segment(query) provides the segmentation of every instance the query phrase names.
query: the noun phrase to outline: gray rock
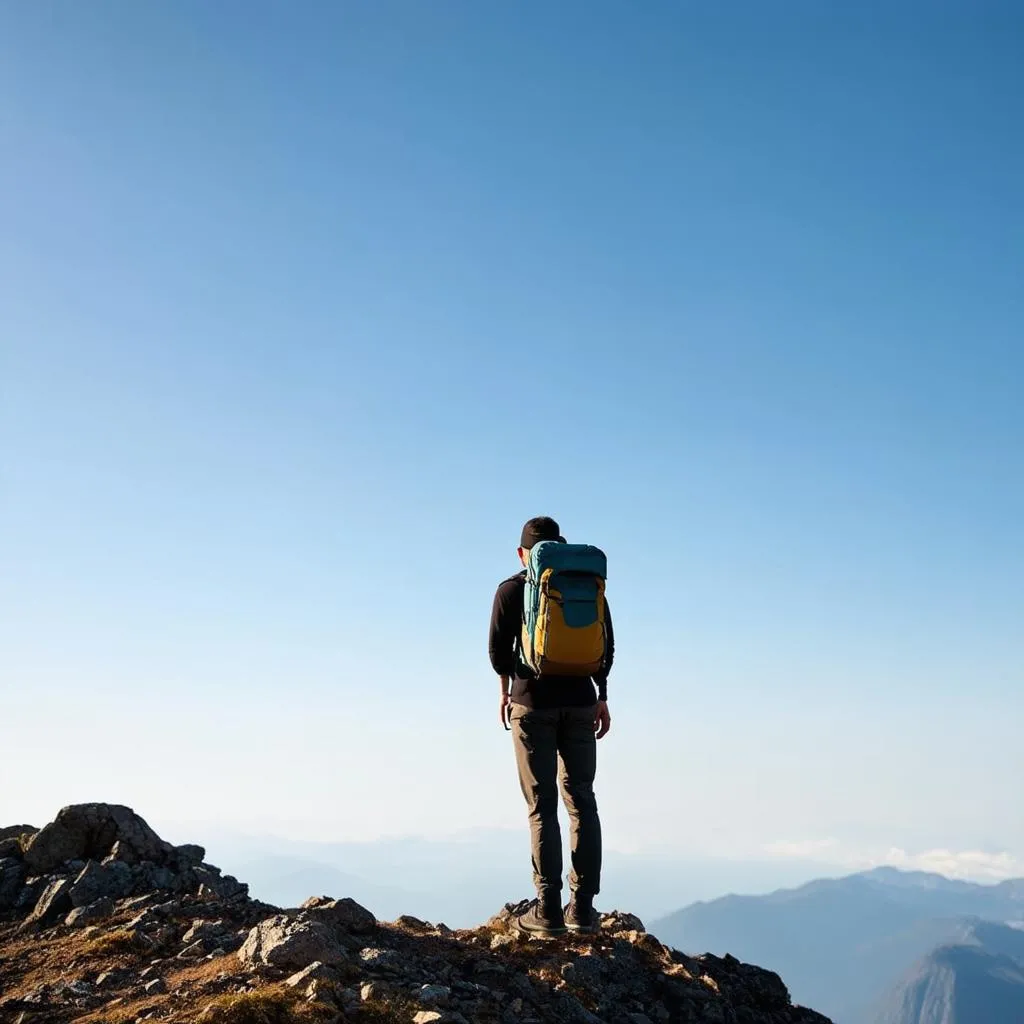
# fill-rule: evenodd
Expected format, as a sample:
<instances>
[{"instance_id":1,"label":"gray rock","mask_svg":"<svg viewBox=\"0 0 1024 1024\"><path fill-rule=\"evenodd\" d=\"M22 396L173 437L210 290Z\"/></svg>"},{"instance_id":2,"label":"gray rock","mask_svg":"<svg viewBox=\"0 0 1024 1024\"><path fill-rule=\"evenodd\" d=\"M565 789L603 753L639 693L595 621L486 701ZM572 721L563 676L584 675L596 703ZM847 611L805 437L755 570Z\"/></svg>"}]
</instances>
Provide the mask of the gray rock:
<instances>
[{"instance_id":1,"label":"gray rock","mask_svg":"<svg viewBox=\"0 0 1024 1024\"><path fill-rule=\"evenodd\" d=\"M366 947L361 950L359 954L361 961L369 967L380 969L385 969L397 967L399 963L399 958L396 952L392 950L373 947Z\"/></svg>"},{"instance_id":2,"label":"gray rock","mask_svg":"<svg viewBox=\"0 0 1024 1024\"><path fill-rule=\"evenodd\" d=\"M158 898L157 894L151 893L148 893L125 899L118 901L118 910L122 912L134 912L141 908L152 905L154 900Z\"/></svg>"},{"instance_id":3,"label":"gray rock","mask_svg":"<svg viewBox=\"0 0 1024 1024\"><path fill-rule=\"evenodd\" d=\"M309 982L304 991L309 1002L331 1003L337 1006L339 993L338 984L334 979L318 978ZM340 1015L328 1018L329 1024L336 1024L343 1019Z\"/></svg>"},{"instance_id":4,"label":"gray rock","mask_svg":"<svg viewBox=\"0 0 1024 1024\"><path fill-rule=\"evenodd\" d=\"M151 907L142 911L126 923L125 928L137 932L143 932L154 931L162 925L163 921L163 915L159 913L156 909Z\"/></svg>"},{"instance_id":5,"label":"gray rock","mask_svg":"<svg viewBox=\"0 0 1024 1024\"><path fill-rule=\"evenodd\" d=\"M223 920L209 921L200 919L195 921L182 938L183 944L189 944L200 940L211 943L215 943L221 941L228 929Z\"/></svg>"},{"instance_id":6,"label":"gray rock","mask_svg":"<svg viewBox=\"0 0 1024 1024\"><path fill-rule=\"evenodd\" d=\"M347 959L345 951L339 944L329 927L321 921L293 920L282 914L264 920L252 929L238 952L239 959L245 966L258 966L267 965L302 968L315 961L328 965L341 964Z\"/></svg>"},{"instance_id":7,"label":"gray rock","mask_svg":"<svg viewBox=\"0 0 1024 1024\"><path fill-rule=\"evenodd\" d=\"M149 937L155 946L160 947L173 943L176 939L177 933L177 928L172 924L166 924L158 927L150 933Z\"/></svg>"},{"instance_id":8,"label":"gray rock","mask_svg":"<svg viewBox=\"0 0 1024 1024\"><path fill-rule=\"evenodd\" d=\"M200 865L204 860L206 853L204 847L194 844L183 844L173 848L179 862L195 866Z\"/></svg>"},{"instance_id":9,"label":"gray rock","mask_svg":"<svg viewBox=\"0 0 1024 1024\"><path fill-rule=\"evenodd\" d=\"M206 945L202 940L198 940L185 947L177 954L178 959L187 960L192 960L199 959L206 955L207 949Z\"/></svg>"},{"instance_id":10,"label":"gray rock","mask_svg":"<svg viewBox=\"0 0 1024 1024\"><path fill-rule=\"evenodd\" d=\"M54 990L61 996L67 999L77 1000L81 1000L86 998L92 994L92 984L82 979L71 981L62 981L58 982Z\"/></svg>"},{"instance_id":11,"label":"gray rock","mask_svg":"<svg viewBox=\"0 0 1024 1024\"><path fill-rule=\"evenodd\" d=\"M348 932L362 934L373 930L377 924L375 916L368 910L350 898L334 899L324 896L308 898L301 906L302 915L310 920L317 919Z\"/></svg>"},{"instance_id":12,"label":"gray rock","mask_svg":"<svg viewBox=\"0 0 1024 1024\"><path fill-rule=\"evenodd\" d=\"M602 916L600 926L602 930L613 934L621 932L635 932L642 933L646 930L641 920L635 915L615 910Z\"/></svg>"},{"instance_id":13,"label":"gray rock","mask_svg":"<svg viewBox=\"0 0 1024 1024\"><path fill-rule=\"evenodd\" d=\"M23 887L26 876L26 869L20 861L12 858L5 858L0 861L0 912L9 909L17 905L19 895Z\"/></svg>"},{"instance_id":14,"label":"gray rock","mask_svg":"<svg viewBox=\"0 0 1024 1024\"><path fill-rule=\"evenodd\" d=\"M51 880L44 876L27 877L15 898L14 907L15 912L30 912Z\"/></svg>"},{"instance_id":15,"label":"gray rock","mask_svg":"<svg viewBox=\"0 0 1024 1024\"><path fill-rule=\"evenodd\" d=\"M161 978L158 977L146 982L144 986L144 990L147 995L165 994L168 990L166 982Z\"/></svg>"},{"instance_id":16,"label":"gray rock","mask_svg":"<svg viewBox=\"0 0 1024 1024\"><path fill-rule=\"evenodd\" d=\"M130 869L133 877L133 889L144 891L173 891L176 887L178 877L169 867L149 862L144 862L134 866ZM114 861L107 866L111 867L118 862Z\"/></svg>"},{"instance_id":17,"label":"gray rock","mask_svg":"<svg viewBox=\"0 0 1024 1024\"><path fill-rule=\"evenodd\" d=\"M75 879L70 892L72 902L75 907L84 907L105 896L115 900L127 896L132 890L134 883L131 868L121 862L115 862L105 865L90 860Z\"/></svg>"},{"instance_id":18,"label":"gray rock","mask_svg":"<svg viewBox=\"0 0 1024 1024\"><path fill-rule=\"evenodd\" d=\"M433 1024L433 1022L441 1021L444 1017L443 1013L435 1011L430 1011L424 1010L416 1013L413 1018L413 1024Z\"/></svg>"},{"instance_id":19,"label":"gray rock","mask_svg":"<svg viewBox=\"0 0 1024 1024\"><path fill-rule=\"evenodd\" d=\"M46 927L67 915L72 908L70 895L71 881L65 878L57 878L48 884L39 897L34 908L24 923L24 926Z\"/></svg>"},{"instance_id":20,"label":"gray rock","mask_svg":"<svg viewBox=\"0 0 1024 1024\"><path fill-rule=\"evenodd\" d=\"M96 989L107 990L123 987L129 982L132 977L132 973L126 969L117 968L101 973L96 979L94 984Z\"/></svg>"},{"instance_id":21,"label":"gray rock","mask_svg":"<svg viewBox=\"0 0 1024 1024\"><path fill-rule=\"evenodd\" d=\"M360 998L362 1002L367 1002L383 998L385 991L384 986L378 982L369 982L362 985L360 991Z\"/></svg>"},{"instance_id":22,"label":"gray rock","mask_svg":"<svg viewBox=\"0 0 1024 1024\"><path fill-rule=\"evenodd\" d=\"M11 858L20 860L22 856L22 848L20 840L16 837L0 840L0 859Z\"/></svg>"},{"instance_id":23,"label":"gray rock","mask_svg":"<svg viewBox=\"0 0 1024 1024\"><path fill-rule=\"evenodd\" d=\"M115 902L109 897L101 897L86 906L75 907L68 915L64 923L71 927L81 927L109 917L115 912Z\"/></svg>"},{"instance_id":24,"label":"gray rock","mask_svg":"<svg viewBox=\"0 0 1024 1024\"><path fill-rule=\"evenodd\" d=\"M36 833L27 844L24 856L28 870L38 874L47 874L66 861L77 859L110 859L136 863L144 859L163 864L173 848L159 837L142 818L125 806L93 803L67 806L60 811L55 820Z\"/></svg>"},{"instance_id":25,"label":"gray rock","mask_svg":"<svg viewBox=\"0 0 1024 1024\"><path fill-rule=\"evenodd\" d=\"M427 1006L444 1007L448 1005L451 997L451 989L446 986L434 984L425 984L417 991L416 996L418 1002L422 1005Z\"/></svg>"},{"instance_id":26,"label":"gray rock","mask_svg":"<svg viewBox=\"0 0 1024 1024\"><path fill-rule=\"evenodd\" d=\"M396 919L395 924L412 931L421 932L434 930L430 923L417 918L411 915L401 915Z\"/></svg>"},{"instance_id":27,"label":"gray rock","mask_svg":"<svg viewBox=\"0 0 1024 1024\"><path fill-rule=\"evenodd\" d=\"M335 969L319 961L315 961L305 968L288 977L283 984L289 987L294 988L308 985L311 981L324 981L333 982L338 980L339 976Z\"/></svg>"},{"instance_id":28,"label":"gray rock","mask_svg":"<svg viewBox=\"0 0 1024 1024\"><path fill-rule=\"evenodd\" d=\"M566 983L573 987L591 991L598 991L602 985L605 968L601 958L591 955L583 955L561 967L561 976Z\"/></svg>"},{"instance_id":29,"label":"gray rock","mask_svg":"<svg viewBox=\"0 0 1024 1024\"><path fill-rule=\"evenodd\" d=\"M562 994L558 1001L558 1008L560 1017L575 1024L602 1024L601 1019L585 1007L575 996Z\"/></svg>"},{"instance_id":30,"label":"gray rock","mask_svg":"<svg viewBox=\"0 0 1024 1024\"><path fill-rule=\"evenodd\" d=\"M220 870L210 865L203 864L191 869L193 888L198 882L198 890L201 895L211 895L224 899L234 899L248 894L248 884L239 882L235 877L228 875L221 875Z\"/></svg>"},{"instance_id":31,"label":"gray rock","mask_svg":"<svg viewBox=\"0 0 1024 1024\"><path fill-rule=\"evenodd\" d=\"M117 862L122 862L131 866L137 866L140 862L140 856L131 845L117 840L111 847L109 852L103 859L102 863L107 864Z\"/></svg>"}]
</instances>

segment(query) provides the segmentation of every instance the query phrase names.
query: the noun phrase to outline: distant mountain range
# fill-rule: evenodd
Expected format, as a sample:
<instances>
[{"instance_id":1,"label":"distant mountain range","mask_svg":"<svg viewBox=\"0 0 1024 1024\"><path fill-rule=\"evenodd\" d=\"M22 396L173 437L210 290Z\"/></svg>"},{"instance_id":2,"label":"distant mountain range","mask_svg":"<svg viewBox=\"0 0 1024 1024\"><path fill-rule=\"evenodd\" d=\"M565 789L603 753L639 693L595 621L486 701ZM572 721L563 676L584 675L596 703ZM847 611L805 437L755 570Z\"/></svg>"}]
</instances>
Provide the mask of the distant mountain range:
<instances>
[{"instance_id":1,"label":"distant mountain range","mask_svg":"<svg viewBox=\"0 0 1024 1024\"><path fill-rule=\"evenodd\" d=\"M978 1015L977 1007L990 1000L994 1015L1023 997L1024 932L1004 925L1024 920L1024 879L984 886L920 872L906 873L886 868L833 880L814 881L795 890L782 890L763 896L731 896L692 905L651 924L652 932L683 951L729 952L743 960L761 963L785 976L796 1000L816 1006L839 1024L993 1024L1001 1020L1024 1024L1024 1004L1016 1006L1017 1016Z\"/></svg>"}]
</instances>

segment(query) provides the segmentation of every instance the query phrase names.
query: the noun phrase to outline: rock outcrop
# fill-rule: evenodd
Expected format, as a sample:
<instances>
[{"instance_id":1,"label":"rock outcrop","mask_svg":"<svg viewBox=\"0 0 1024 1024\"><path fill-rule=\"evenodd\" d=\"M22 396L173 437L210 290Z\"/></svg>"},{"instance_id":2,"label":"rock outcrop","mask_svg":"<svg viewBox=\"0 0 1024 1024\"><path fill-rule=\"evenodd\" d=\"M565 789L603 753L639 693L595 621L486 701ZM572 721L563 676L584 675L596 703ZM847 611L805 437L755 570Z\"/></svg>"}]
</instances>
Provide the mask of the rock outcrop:
<instances>
[{"instance_id":1,"label":"rock outcrop","mask_svg":"<svg viewBox=\"0 0 1024 1024\"><path fill-rule=\"evenodd\" d=\"M243 1024L248 1021L403 1022L410 1024L693 1024L828 1024L827 1018L793 1005L779 976L727 957L690 956L661 944L633 914L603 914L599 934L539 942L523 939L513 926L521 905L509 904L481 928L455 931L407 916L386 924L351 899L316 896L297 908L281 909L248 898L246 886L205 862L202 847L168 845L130 808L93 803L65 808L41 831L17 825L16 844L0 862L0 1020L14 1024L64 1024L73 1020L101 1024L149 1021Z\"/></svg>"}]
</instances>

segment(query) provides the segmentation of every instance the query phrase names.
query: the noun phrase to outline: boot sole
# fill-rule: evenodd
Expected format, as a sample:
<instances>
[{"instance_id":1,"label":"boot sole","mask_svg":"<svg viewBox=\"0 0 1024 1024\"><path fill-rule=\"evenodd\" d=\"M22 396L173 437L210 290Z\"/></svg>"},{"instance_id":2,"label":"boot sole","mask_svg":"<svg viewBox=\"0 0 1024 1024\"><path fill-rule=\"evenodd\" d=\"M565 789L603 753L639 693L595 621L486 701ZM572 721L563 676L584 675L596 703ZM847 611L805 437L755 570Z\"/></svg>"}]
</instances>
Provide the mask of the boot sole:
<instances>
[{"instance_id":1,"label":"boot sole","mask_svg":"<svg viewBox=\"0 0 1024 1024\"><path fill-rule=\"evenodd\" d=\"M547 929L539 930L526 928L521 925L517 925L517 930L520 934L532 939L549 939L558 938L564 936L569 929L566 927L559 929Z\"/></svg>"}]
</instances>

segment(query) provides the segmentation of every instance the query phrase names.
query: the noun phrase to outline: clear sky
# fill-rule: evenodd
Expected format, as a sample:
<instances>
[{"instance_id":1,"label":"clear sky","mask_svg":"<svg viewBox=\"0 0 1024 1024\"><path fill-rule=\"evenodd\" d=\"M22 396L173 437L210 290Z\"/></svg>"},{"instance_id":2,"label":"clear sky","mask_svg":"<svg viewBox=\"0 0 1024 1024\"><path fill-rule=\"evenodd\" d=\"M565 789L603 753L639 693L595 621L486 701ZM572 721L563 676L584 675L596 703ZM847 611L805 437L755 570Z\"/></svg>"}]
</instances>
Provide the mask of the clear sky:
<instances>
[{"instance_id":1,"label":"clear sky","mask_svg":"<svg viewBox=\"0 0 1024 1024\"><path fill-rule=\"evenodd\" d=\"M613 732L602 744L600 795L612 848L915 862L1024 874L1024 823L1020 815L1024 705L1024 11L1015 3L441 3L66 2L0 3L0 821L44 822L64 803L95 798L130 803L157 825L204 824L328 840L525 825L485 649L493 587L513 570L521 521L550 513L569 537L606 548L620 653L610 686Z\"/></svg>"}]
</instances>

